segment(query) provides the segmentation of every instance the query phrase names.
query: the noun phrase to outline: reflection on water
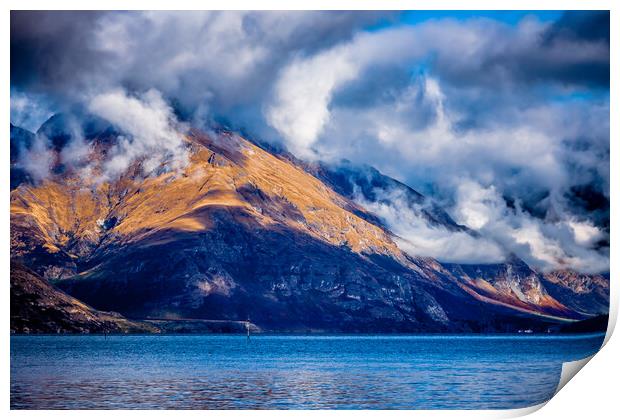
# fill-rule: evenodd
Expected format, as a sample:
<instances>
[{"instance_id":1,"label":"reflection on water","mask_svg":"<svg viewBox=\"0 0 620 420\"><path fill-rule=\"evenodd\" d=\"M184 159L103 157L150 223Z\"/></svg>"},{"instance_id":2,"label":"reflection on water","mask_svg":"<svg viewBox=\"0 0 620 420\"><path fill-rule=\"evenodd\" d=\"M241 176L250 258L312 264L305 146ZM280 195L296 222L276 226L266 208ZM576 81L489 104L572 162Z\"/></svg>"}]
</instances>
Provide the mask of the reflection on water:
<instances>
[{"instance_id":1,"label":"reflection on water","mask_svg":"<svg viewBox=\"0 0 620 420\"><path fill-rule=\"evenodd\" d=\"M604 335L566 337L502 336L255 336L248 342L243 336L114 336L105 338L100 336L17 336L11 338L11 407L43 409L198 409L381 408L422 409L445 408L518 408L540 403L551 397L559 380L562 362L587 357L600 348Z\"/></svg>"}]
</instances>

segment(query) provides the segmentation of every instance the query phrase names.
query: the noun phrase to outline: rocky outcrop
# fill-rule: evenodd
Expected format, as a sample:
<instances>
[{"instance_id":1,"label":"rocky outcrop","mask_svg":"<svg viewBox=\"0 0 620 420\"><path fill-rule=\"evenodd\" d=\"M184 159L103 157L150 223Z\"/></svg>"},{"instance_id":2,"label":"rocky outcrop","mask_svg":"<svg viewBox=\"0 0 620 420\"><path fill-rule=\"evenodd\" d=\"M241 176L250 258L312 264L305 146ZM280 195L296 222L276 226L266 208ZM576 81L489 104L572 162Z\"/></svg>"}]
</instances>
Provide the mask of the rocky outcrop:
<instances>
[{"instance_id":1,"label":"rocky outcrop","mask_svg":"<svg viewBox=\"0 0 620 420\"><path fill-rule=\"evenodd\" d=\"M607 314L609 310L609 274L603 274L588 275L567 271L553 271L543 275L542 283L549 292L568 307L573 310L588 316L593 316Z\"/></svg>"},{"instance_id":2,"label":"rocky outcrop","mask_svg":"<svg viewBox=\"0 0 620 420\"><path fill-rule=\"evenodd\" d=\"M582 319L585 315L564 304L550 293L544 285L544 277L540 274L533 270L522 261L514 257L508 261L500 264L480 264L476 265L454 264L444 264L450 271L463 285L471 294L487 301L492 301L498 304L519 309L528 312L532 312L554 317L573 319Z\"/></svg>"},{"instance_id":3,"label":"rocky outcrop","mask_svg":"<svg viewBox=\"0 0 620 420\"><path fill-rule=\"evenodd\" d=\"M128 320L118 313L98 311L58 289L32 271L18 263L12 263L10 272L11 286L11 320L10 324L12 333L119 333L160 332L158 328L148 324Z\"/></svg>"}]
</instances>

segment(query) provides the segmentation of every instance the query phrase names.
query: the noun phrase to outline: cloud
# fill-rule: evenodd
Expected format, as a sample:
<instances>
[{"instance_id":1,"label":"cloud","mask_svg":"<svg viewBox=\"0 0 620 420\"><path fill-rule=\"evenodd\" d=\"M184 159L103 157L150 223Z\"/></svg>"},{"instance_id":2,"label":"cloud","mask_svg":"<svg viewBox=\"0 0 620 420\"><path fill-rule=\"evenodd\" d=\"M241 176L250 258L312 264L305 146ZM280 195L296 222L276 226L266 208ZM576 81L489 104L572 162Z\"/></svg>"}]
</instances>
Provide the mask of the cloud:
<instances>
[{"instance_id":1,"label":"cloud","mask_svg":"<svg viewBox=\"0 0 620 420\"><path fill-rule=\"evenodd\" d=\"M41 124L51 117L54 113L52 106L48 104L43 95L33 95L22 92L12 90L10 104L10 120L12 124L28 130L34 133L41 125Z\"/></svg>"},{"instance_id":2,"label":"cloud","mask_svg":"<svg viewBox=\"0 0 620 420\"><path fill-rule=\"evenodd\" d=\"M358 70L356 64L351 61L344 51L337 49L315 57L310 60L296 61L287 67L275 87L275 103L267 109L267 120L269 124L278 130L286 140L291 151L302 157L311 157L311 147L329 120L329 112L328 107L331 100L333 89L340 84L353 79L357 74Z\"/></svg>"},{"instance_id":3,"label":"cloud","mask_svg":"<svg viewBox=\"0 0 620 420\"><path fill-rule=\"evenodd\" d=\"M360 84L368 88L368 80L394 66L408 72L412 61L428 61L427 66L443 80L462 88L470 85L501 88L525 82L546 80L564 85L600 85L609 80L609 39L588 39L578 35L568 36L566 32L533 19L525 19L516 27L486 19L479 19L463 22L447 19L369 33L362 33L350 40L311 56L296 59L283 69L275 85L273 100L266 110L266 121L279 132L294 151L308 155L333 114L329 111L337 93L361 75L365 76ZM391 88L388 84L375 86L377 92ZM594 15L598 22L602 21L598 15Z\"/></svg>"},{"instance_id":4,"label":"cloud","mask_svg":"<svg viewBox=\"0 0 620 420\"><path fill-rule=\"evenodd\" d=\"M49 177L53 172L62 167L69 168L77 168L86 165L90 147L84 137L80 119L68 114L63 116L57 115L49 119L36 133L22 132L25 136L32 136L32 141L25 141L24 137L13 139L13 129L11 133L11 147L16 147L16 165L27 172L35 182L40 182Z\"/></svg>"},{"instance_id":5,"label":"cloud","mask_svg":"<svg viewBox=\"0 0 620 420\"><path fill-rule=\"evenodd\" d=\"M65 95L69 87L72 92L82 90L85 86L80 83L85 74L95 74L98 70L103 56L94 54L90 46L91 33L102 13L98 12L38 11L11 11L10 27L11 33L11 86L18 89L35 91L39 93L50 93Z\"/></svg>"},{"instance_id":6,"label":"cloud","mask_svg":"<svg viewBox=\"0 0 620 420\"><path fill-rule=\"evenodd\" d=\"M609 12L567 12L554 21L542 21L531 15L514 24L487 18L442 18L411 24L397 12L80 12L11 12L11 63L12 119L21 105L17 92L24 92L44 109L46 103L89 106L127 133L119 142L104 173L116 177L134 157L147 154L175 166L183 161L182 132L178 119L200 125L223 124L265 141L280 143L302 158L335 161L343 158L377 167L383 172L434 197L473 228L484 231L485 244L475 235L446 233L394 208L373 208L387 219L394 230L423 253L466 261L465 248L486 249L492 261L497 255L494 244L543 269L568 266L587 271L604 270L608 260L609 218ZM76 141L64 159L80 161L84 145ZM463 193L462 184L473 185L468 192L483 195L477 201ZM469 255L472 261L484 260L485 255Z\"/></svg>"},{"instance_id":7,"label":"cloud","mask_svg":"<svg viewBox=\"0 0 620 420\"><path fill-rule=\"evenodd\" d=\"M601 230L587 221L576 220L569 216L553 220L543 220L533 217L523 210L518 202L513 208L509 208L494 186L484 187L473 181L468 180L460 183L457 195L457 203L452 212L457 221L475 230L485 237L502 244L508 251L517 255L530 265L544 271L559 269L571 269L581 272L600 272L609 270L609 248L598 249L595 242L605 235Z\"/></svg>"},{"instance_id":8,"label":"cloud","mask_svg":"<svg viewBox=\"0 0 620 420\"><path fill-rule=\"evenodd\" d=\"M265 110L267 122L283 136L287 145L295 152L305 157L316 155L312 147L330 119L330 105L336 91L347 83L352 81L368 66L380 67L405 62L421 53L416 43L412 42L415 30L408 27L385 30L375 33L362 33L346 44L341 44L313 56L296 59L283 69L274 87L274 98Z\"/></svg>"},{"instance_id":9,"label":"cloud","mask_svg":"<svg viewBox=\"0 0 620 420\"><path fill-rule=\"evenodd\" d=\"M487 238L479 236L472 232L450 229L444 225L431 223L428 218L423 216L423 205L412 205L403 192L396 189L388 190L375 190L377 200L369 201L360 194L356 194L355 201L382 219L396 236L395 240L401 249L413 256L424 256L434 258L442 262L457 263L499 263L505 260L506 254L503 248L497 243Z\"/></svg>"},{"instance_id":10,"label":"cloud","mask_svg":"<svg viewBox=\"0 0 620 420\"><path fill-rule=\"evenodd\" d=\"M49 141L44 135L35 135L34 140L31 147L25 150L21 153L17 162L17 166L25 170L32 178L36 182L40 182L49 177L55 158L50 146Z\"/></svg>"},{"instance_id":11,"label":"cloud","mask_svg":"<svg viewBox=\"0 0 620 420\"><path fill-rule=\"evenodd\" d=\"M579 24L594 26L600 25L599 31L609 31L609 12L566 12L557 23L543 23L533 18L525 18L515 27L481 19L468 25L456 24L444 32L439 25L429 28L429 36L435 36L438 40L430 45L437 50L433 59L433 68L445 81L462 86L482 86L501 89L539 83L547 83L564 88L605 88L609 86L609 37L591 37L592 32L575 29Z\"/></svg>"},{"instance_id":12,"label":"cloud","mask_svg":"<svg viewBox=\"0 0 620 420\"><path fill-rule=\"evenodd\" d=\"M61 164L68 168L82 168L89 164L88 159L91 150L91 146L84 135L81 118L71 114L65 114L62 123L63 135L68 137L67 143L61 146L52 144L52 148L59 150L59 159Z\"/></svg>"},{"instance_id":13,"label":"cloud","mask_svg":"<svg viewBox=\"0 0 620 420\"><path fill-rule=\"evenodd\" d=\"M332 108L330 121L316 147L322 151L321 157L326 158L347 155L359 160L368 160L369 154L373 156L373 164L387 168L387 173L402 179L425 179L439 181L443 184L449 183L455 172L489 181L499 178L505 181L507 189L516 177L525 184L531 185L533 180L549 188L564 182L565 175L560 160L562 137L549 134L552 130L543 126L549 122L544 119L552 110L545 107L512 116L512 122L498 121L482 129L458 130L459 116L447 107L446 98L437 80L426 76L415 79L390 102L367 108ZM536 111L546 115L540 123Z\"/></svg>"},{"instance_id":14,"label":"cloud","mask_svg":"<svg viewBox=\"0 0 620 420\"><path fill-rule=\"evenodd\" d=\"M50 119L38 130L30 147L20 154L17 164L31 175L35 181L41 181L49 176L55 167L76 171L88 181L101 182L116 179L128 170L130 166L139 161L145 176L162 172L182 170L188 162L188 154L184 138L188 126L178 121L172 109L157 90L151 90L139 95L130 95L121 88L96 95L90 99L86 110L89 114L82 112L73 113L69 111L56 115ZM88 161L93 151L93 133L100 133L102 127L106 127L114 138L109 149L100 161ZM93 132L85 134L85 130Z\"/></svg>"},{"instance_id":15,"label":"cloud","mask_svg":"<svg viewBox=\"0 0 620 420\"><path fill-rule=\"evenodd\" d=\"M393 18L394 12L340 12L317 11L303 12L213 11L171 12L30 12L12 11L11 18L11 85L22 89L50 91L74 99L121 86L129 90L146 90L155 88L191 112L206 102L222 113L240 105L254 106L270 88L279 68L295 54L310 54L349 38L361 28Z\"/></svg>"},{"instance_id":16,"label":"cloud","mask_svg":"<svg viewBox=\"0 0 620 420\"><path fill-rule=\"evenodd\" d=\"M95 115L107 120L120 130L123 134L118 137L117 142L108 154L103 165L102 179L112 179L116 178L126 171L132 163L138 159L142 159L142 168L145 173L149 174L159 169L161 164L165 164L165 170L181 170L188 163L188 154L183 138L184 126L178 122L171 109L157 90L150 90L142 95L134 97L121 90L116 90L93 97L88 106L88 110Z\"/></svg>"},{"instance_id":17,"label":"cloud","mask_svg":"<svg viewBox=\"0 0 620 420\"><path fill-rule=\"evenodd\" d=\"M430 184L433 195L444 199L448 208L457 209L465 217L468 211L474 215L464 224L482 233L482 239L460 232L445 231L428 225L412 213L408 219L406 207L362 203L386 220L391 229L402 238L401 245L410 252L434 257L443 261L480 263L499 260L504 249L521 257L534 267L543 270L566 268L587 272L607 271L609 267L608 248L597 248L577 237L588 225L597 230L589 232L599 240L608 238L608 231L593 224L592 213L579 210L568 200L576 186L588 185L608 195L609 174L608 105L576 101L536 104L524 109L499 109L495 121L488 121L481 127L460 128L461 115L453 109L438 80L426 75L413 77L409 86L400 89L390 98L363 108L337 104L325 108L320 129L315 130L310 145L302 143L314 158L337 160L344 156L360 163L368 163L410 185ZM501 205L490 225L483 219L476 221L475 217L487 217L483 212L472 213L476 205L486 205L484 201L469 202L467 208L463 207L464 196L459 194L459 188L466 180L497 189ZM509 210L509 203L519 202L519 210Z\"/></svg>"}]
</instances>

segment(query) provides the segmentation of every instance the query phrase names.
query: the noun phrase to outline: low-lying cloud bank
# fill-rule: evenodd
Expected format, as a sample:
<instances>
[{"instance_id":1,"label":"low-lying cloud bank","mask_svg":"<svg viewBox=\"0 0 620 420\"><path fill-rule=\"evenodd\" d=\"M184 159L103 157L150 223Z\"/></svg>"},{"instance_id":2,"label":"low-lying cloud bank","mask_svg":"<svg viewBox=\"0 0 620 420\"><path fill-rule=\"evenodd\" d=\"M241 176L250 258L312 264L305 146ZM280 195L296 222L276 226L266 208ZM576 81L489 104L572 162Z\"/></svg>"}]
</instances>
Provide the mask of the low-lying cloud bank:
<instances>
[{"instance_id":1,"label":"low-lying cloud bank","mask_svg":"<svg viewBox=\"0 0 620 420\"><path fill-rule=\"evenodd\" d=\"M138 161L144 176L165 172L178 172L187 165L189 157L184 138L188 125L180 122L159 91L152 89L140 95L130 95L122 89L116 89L91 97L84 106L86 113L77 114L69 112L57 115L39 130L35 134L32 146L19 156L17 165L28 172L36 182L48 177L56 165L79 173L83 179L96 184L117 179ZM99 124L111 132L107 135L113 137L103 159L90 160L91 154L96 152L92 138L86 138L84 126Z\"/></svg>"},{"instance_id":2,"label":"low-lying cloud bank","mask_svg":"<svg viewBox=\"0 0 620 420\"><path fill-rule=\"evenodd\" d=\"M506 251L519 256L531 266L547 271L559 268L570 268L580 272L600 272L609 270L609 258L606 250L597 249L597 242L605 237L605 233L599 228L584 220L578 220L568 215L551 220L535 218L523 210L518 202L510 209L505 201L494 187L484 187L472 181L465 181L459 184L456 205L452 212L457 221L480 233L482 237L490 239L501 245Z\"/></svg>"},{"instance_id":3,"label":"low-lying cloud bank","mask_svg":"<svg viewBox=\"0 0 620 420\"><path fill-rule=\"evenodd\" d=\"M225 124L266 141L278 143L304 159L334 161L345 158L357 163L370 165L438 200L457 221L479 232L480 236L431 227L404 206L369 203L364 204L385 219L409 252L455 262L493 262L512 252L539 269L569 268L587 272L609 270L609 12L568 12L551 21L530 15L515 23L488 18L443 18L411 23L406 12L94 12L11 12L11 120L30 129L46 120L54 106L79 106L113 123L123 133L99 179L112 179L125 170L133 159L146 156L145 169L180 169L188 159L182 141L184 122L201 125ZM49 141L40 135L23 167L40 177L46 177ZM84 166L86 145L77 133L61 159Z\"/></svg>"},{"instance_id":4,"label":"low-lying cloud bank","mask_svg":"<svg viewBox=\"0 0 620 420\"><path fill-rule=\"evenodd\" d=\"M364 198L361 194L357 194L353 200L382 219L396 236L396 241L400 248L411 255L436 258L442 262L459 263L499 263L505 261L507 252L495 241L465 230L456 230L451 227L431 222L424 214L424 210L430 210L422 203L412 205L403 192L393 188L393 190L375 190L376 201L370 201Z\"/></svg>"}]
</instances>

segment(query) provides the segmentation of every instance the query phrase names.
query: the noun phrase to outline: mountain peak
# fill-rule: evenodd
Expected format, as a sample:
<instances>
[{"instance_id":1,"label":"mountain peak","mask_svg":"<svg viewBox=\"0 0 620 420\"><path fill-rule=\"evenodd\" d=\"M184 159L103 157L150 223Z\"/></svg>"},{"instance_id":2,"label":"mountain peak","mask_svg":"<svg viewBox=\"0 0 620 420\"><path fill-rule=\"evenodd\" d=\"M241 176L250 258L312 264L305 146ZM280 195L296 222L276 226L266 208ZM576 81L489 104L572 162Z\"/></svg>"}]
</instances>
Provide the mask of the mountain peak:
<instances>
[{"instance_id":1,"label":"mountain peak","mask_svg":"<svg viewBox=\"0 0 620 420\"><path fill-rule=\"evenodd\" d=\"M389 200L380 191L398 191L407 202L420 208L429 221L454 229L460 229L443 210L427 205L428 201L413 189L369 167L359 169L349 163L334 167L296 164L294 160L274 154L230 131L207 133L191 128L183 140L190 156L186 167L175 171L156 171L145 177L139 159L117 178L94 183L78 171L63 171L35 185L26 181L11 191L11 258L22 262L75 297L101 310L115 311L134 318L161 318L174 314L175 318L240 319L250 314L259 327L267 329L301 329L389 331L437 331L491 328L488 316L505 320L506 329L526 325L544 328L554 323L583 317L550 297L535 273L507 273L517 266L500 264L494 269L463 266L456 267L402 252L388 228L354 199L360 193L368 200ZM102 164L108 146L105 129L90 138Z\"/></svg>"}]
</instances>

